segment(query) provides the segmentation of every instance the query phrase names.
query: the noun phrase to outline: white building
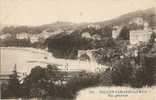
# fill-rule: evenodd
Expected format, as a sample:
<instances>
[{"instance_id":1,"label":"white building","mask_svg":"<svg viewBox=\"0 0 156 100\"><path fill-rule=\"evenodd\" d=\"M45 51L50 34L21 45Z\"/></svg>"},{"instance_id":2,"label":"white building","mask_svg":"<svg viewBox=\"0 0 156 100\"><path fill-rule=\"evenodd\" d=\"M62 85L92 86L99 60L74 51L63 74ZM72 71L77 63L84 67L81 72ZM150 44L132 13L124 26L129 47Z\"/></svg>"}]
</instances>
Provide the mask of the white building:
<instances>
[{"instance_id":1,"label":"white building","mask_svg":"<svg viewBox=\"0 0 156 100\"><path fill-rule=\"evenodd\" d=\"M94 34L92 37L93 40L101 40L101 36L97 34Z\"/></svg>"},{"instance_id":2,"label":"white building","mask_svg":"<svg viewBox=\"0 0 156 100\"><path fill-rule=\"evenodd\" d=\"M24 32L22 33L17 33L16 35L16 39L28 39L29 37L29 33Z\"/></svg>"},{"instance_id":3,"label":"white building","mask_svg":"<svg viewBox=\"0 0 156 100\"><path fill-rule=\"evenodd\" d=\"M91 39L92 37L90 33L89 32L85 32L81 34L81 37Z\"/></svg>"},{"instance_id":4,"label":"white building","mask_svg":"<svg viewBox=\"0 0 156 100\"><path fill-rule=\"evenodd\" d=\"M85 32L81 34L81 37L88 39L99 40L101 40L101 36L99 34L95 34L91 35L89 32Z\"/></svg>"},{"instance_id":5,"label":"white building","mask_svg":"<svg viewBox=\"0 0 156 100\"><path fill-rule=\"evenodd\" d=\"M7 34L2 34L0 35L0 39L3 39L1 40L11 37L11 34L9 33L5 33Z\"/></svg>"},{"instance_id":6,"label":"white building","mask_svg":"<svg viewBox=\"0 0 156 100\"><path fill-rule=\"evenodd\" d=\"M117 26L114 26L112 32L112 38L116 39L119 35L121 30L121 27Z\"/></svg>"},{"instance_id":7,"label":"white building","mask_svg":"<svg viewBox=\"0 0 156 100\"><path fill-rule=\"evenodd\" d=\"M102 27L100 25L96 24L90 24L86 27L91 28L100 29Z\"/></svg>"},{"instance_id":8,"label":"white building","mask_svg":"<svg viewBox=\"0 0 156 100\"><path fill-rule=\"evenodd\" d=\"M39 41L40 35L41 34L32 34L24 32L22 33L17 33L16 35L16 39L30 39L31 43L33 43Z\"/></svg>"},{"instance_id":9,"label":"white building","mask_svg":"<svg viewBox=\"0 0 156 100\"><path fill-rule=\"evenodd\" d=\"M29 38L30 38L31 43L38 42L39 40L39 34L31 34Z\"/></svg>"},{"instance_id":10,"label":"white building","mask_svg":"<svg viewBox=\"0 0 156 100\"><path fill-rule=\"evenodd\" d=\"M146 21L144 24L144 29L142 30L134 30L130 31L130 44L134 45L135 44L139 44L141 42L148 42L151 37L151 36L154 31L155 30L153 30L149 28L149 25Z\"/></svg>"},{"instance_id":11,"label":"white building","mask_svg":"<svg viewBox=\"0 0 156 100\"><path fill-rule=\"evenodd\" d=\"M147 30L140 30L130 31L130 44L134 45L135 44L139 44L141 42L148 42L151 37L151 35L153 32L153 31L149 29Z\"/></svg>"}]
</instances>

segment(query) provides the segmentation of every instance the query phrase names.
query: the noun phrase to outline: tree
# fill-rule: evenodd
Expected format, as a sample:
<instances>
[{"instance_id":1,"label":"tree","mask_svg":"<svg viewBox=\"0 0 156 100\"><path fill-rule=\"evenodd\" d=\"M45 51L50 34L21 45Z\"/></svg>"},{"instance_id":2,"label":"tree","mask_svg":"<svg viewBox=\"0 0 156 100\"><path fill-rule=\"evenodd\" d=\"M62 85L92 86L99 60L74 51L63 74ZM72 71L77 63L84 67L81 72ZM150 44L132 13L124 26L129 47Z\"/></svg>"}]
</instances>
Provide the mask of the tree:
<instances>
[{"instance_id":1,"label":"tree","mask_svg":"<svg viewBox=\"0 0 156 100\"><path fill-rule=\"evenodd\" d=\"M125 40L129 40L129 30L127 26L124 26L121 30L119 34L119 37L117 38Z\"/></svg>"},{"instance_id":2,"label":"tree","mask_svg":"<svg viewBox=\"0 0 156 100\"><path fill-rule=\"evenodd\" d=\"M41 66L36 66L36 67L32 69L30 75L27 76L24 80L23 85L22 83L23 87L23 90L25 95L22 96L26 97L38 97L51 96L55 96L57 95L57 91L58 87L56 84L57 81L61 79L62 76L58 76L60 75L64 75L60 73L59 70L56 65L47 65L47 67L45 68L39 67Z\"/></svg>"},{"instance_id":3,"label":"tree","mask_svg":"<svg viewBox=\"0 0 156 100\"><path fill-rule=\"evenodd\" d=\"M112 48L116 46L117 46L114 39L113 38L109 38L106 42L106 47L108 47Z\"/></svg>"},{"instance_id":4,"label":"tree","mask_svg":"<svg viewBox=\"0 0 156 100\"><path fill-rule=\"evenodd\" d=\"M118 85L120 85L129 84L131 80L132 74L133 76L133 65L131 63L131 59L129 58L125 58L123 59L118 61L114 66L112 74L112 80L113 84Z\"/></svg>"},{"instance_id":5,"label":"tree","mask_svg":"<svg viewBox=\"0 0 156 100\"><path fill-rule=\"evenodd\" d=\"M7 89L6 93L7 91L6 95L7 93L7 97L11 98L15 98L20 97L21 93L20 87L21 89L20 85L20 82L18 78L19 78L18 73L17 75L16 69L11 76L10 74L10 79L8 83Z\"/></svg>"},{"instance_id":6,"label":"tree","mask_svg":"<svg viewBox=\"0 0 156 100\"><path fill-rule=\"evenodd\" d=\"M149 41L150 43L154 43L155 42L156 34L156 33L153 32L151 35L151 37Z\"/></svg>"},{"instance_id":7,"label":"tree","mask_svg":"<svg viewBox=\"0 0 156 100\"><path fill-rule=\"evenodd\" d=\"M55 57L62 58L73 59L77 58L77 54L78 50L83 49L87 49L92 47L91 42L91 41L81 37L82 36L78 33L73 33L69 35L64 33L63 34L59 34L54 37L52 37L48 39L47 40L48 47L49 51L53 52L53 54Z\"/></svg>"},{"instance_id":8,"label":"tree","mask_svg":"<svg viewBox=\"0 0 156 100\"><path fill-rule=\"evenodd\" d=\"M44 89L46 85L46 80L47 80L45 75L45 71L42 67L38 66L36 66L36 67L32 69L30 75L27 76L24 80L23 85L23 89L24 89L26 93L23 93L29 97L40 97L44 95L45 94L41 92L45 90Z\"/></svg>"},{"instance_id":9,"label":"tree","mask_svg":"<svg viewBox=\"0 0 156 100\"><path fill-rule=\"evenodd\" d=\"M111 27L107 26L105 26L104 29L104 36L108 37L112 37L112 31Z\"/></svg>"},{"instance_id":10,"label":"tree","mask_svg":"<svg viewBox=\"0 0 156 100\"><path fill-rule=\"evenodd\" d=\"M145 59L144 64L143 66L135 70L137 71L134 73L134 77L133 77L131 82L131 86L139 88L145 86L152 86L154 84L154 80L155 76L154 77L155 73L155 70L156 68L154 67L156 64L154 61L156 60L156 57L152 55L153 56L146 55Z\"/></svg>"}]
</instances>

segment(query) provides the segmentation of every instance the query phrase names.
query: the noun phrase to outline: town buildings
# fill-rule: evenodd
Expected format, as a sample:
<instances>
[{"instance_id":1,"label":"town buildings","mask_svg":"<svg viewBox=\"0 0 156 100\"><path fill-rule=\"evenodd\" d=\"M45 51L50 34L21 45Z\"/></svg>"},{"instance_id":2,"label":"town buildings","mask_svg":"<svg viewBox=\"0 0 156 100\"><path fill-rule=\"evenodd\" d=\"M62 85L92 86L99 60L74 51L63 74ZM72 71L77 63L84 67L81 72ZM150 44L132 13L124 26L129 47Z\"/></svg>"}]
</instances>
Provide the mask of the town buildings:
<instances>
[{"instance_id":1,"label":"town buildings","mask_svg":"<svg viewBox=\"0 0 156 100\"><path fill-rule=\"evenodd\" d=\"M129 31L129 41L130 45L139 45L140 43L144 43L148 42L151 37L152 33L156 33L156 29L154 28L155 29L150 28L148 23L141 18L140 17L136 17L138 18L134 18L132 21L131 20L129 24L130 24L134 23L138 25L142 25L143 27L144 28L132 29ZM117 38L119 35L122 28L121 26L114 26L112 32L112 38L117 39Z\"/></svg>"},{"instance_id":2,"label":"town buildings","mask_svg":"<svg viewBox=\"0 0 156 100\"><path fill-rule=\"evenodd\" d=\"M148 42L150 40L151 36L154 31L150 28L149 27L148 23L144 23L144 29L132 30L130 30L130 44L133 45L140 44L138 43L144 42Z\"/></svg>"},{"instance_id":3,"label":"town buildings","mask_svg":"<svg viewBox=\"0 0 156 100\"><path fill-rule=\"evenodd\" d=\"M88 32L85 32L81 34L82 39L83 38L95 40L101 40L101 36L98 34L92 34Z\"/></svg>"},{"instance_id":4,"label":"town buildings","mask_svg":"<svg viewBox=\"0 0 156 100\"><path fill-rule=\"evenodd\" d=\"M25 32L21 32L23 33L17 33L16 35L16 39L28 39L29 38L29 34Z\"/></svg>"},{"instance_id":5,"label":"town buildings","mask_svg":"<svg viewBox=\"0 0 156 100\"><path fill-rule=\"evenodd\" d=\"M130 44L133 45L138 44L142 42L148 42L151 37L152 32L153 34L152 30L136 30L134 31L130 31Z\"/></svg>"}]
</instances>

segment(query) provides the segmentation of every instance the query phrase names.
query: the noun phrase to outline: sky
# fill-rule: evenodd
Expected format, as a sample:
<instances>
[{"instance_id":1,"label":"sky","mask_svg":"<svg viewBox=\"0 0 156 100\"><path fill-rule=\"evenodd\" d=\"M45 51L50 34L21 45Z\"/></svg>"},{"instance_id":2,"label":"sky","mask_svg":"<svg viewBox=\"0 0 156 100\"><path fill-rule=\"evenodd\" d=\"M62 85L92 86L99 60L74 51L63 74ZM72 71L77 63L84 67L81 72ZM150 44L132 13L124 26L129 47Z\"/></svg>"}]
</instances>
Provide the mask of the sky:
<instances>
[{"instance_id":1,"label":"sky","mask_svg":"<svg viewBox=\"0 0 156 100\"><path fill-rule=\"evenodd\" d=\"M47 24L58 21L67 21L76 23L87 22L92 22L103 21L111 19L119 16L126 13L134 11L139 10L155 7L156 7L156 0L0 0L0 24L13 25L38 25Z\"/></svg>"}]
</instances>

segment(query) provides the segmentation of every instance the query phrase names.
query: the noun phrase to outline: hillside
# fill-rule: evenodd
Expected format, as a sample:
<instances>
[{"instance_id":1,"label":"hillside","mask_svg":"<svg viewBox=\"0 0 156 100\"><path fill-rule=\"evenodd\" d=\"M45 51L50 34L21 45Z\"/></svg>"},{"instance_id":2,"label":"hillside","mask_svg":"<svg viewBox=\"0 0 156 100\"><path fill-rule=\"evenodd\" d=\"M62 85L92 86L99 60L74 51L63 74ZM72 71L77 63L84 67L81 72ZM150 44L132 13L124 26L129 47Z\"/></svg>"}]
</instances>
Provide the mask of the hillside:
<instances>
[{"instance_id":1,"label":"hillside","mask_svg":"<svg viewBox=\"0 0 156 100\"><path fill-rule=\"evenodd\" d=\"M156 8L153 7L153 8L142 10L140 10L133 12L128 13L120 16L111 20L103 21L104 22L87 23L82 23L78 24L70 22L57 22L49 24L42 25L38 26L14 26L4 27L1 32L2 33L15 33L26 32L36 34L38 34L44 31L45 30L49 31L50 32L55 32L56 30L60 30L67 31L80 29L80 30L87 27L89 25L98 25L102 27L103 28L105 26L111 26L118 25L122 26L126 25L133 19L137 17L143 18L143 20L149 23L150 27L155 27L156 25Z\"/></svg>"},{"instance_id":2,"label":"hillside","mask_svg":"<svg viewBox=\"0 0 156 100\"><path fill-rule=\"evenodd\" d=\"M100 24L102 26L111 25L109 26L116 25L127 25L133 18L140 17L142 18L149 23L149 25L153 27L154 26L156 26L156 7L153 7L153 8L142 10L140 10L133 12L128 13L120 16L111 20L108 20L108 21L93 23L96 24Z\"/></svg>"},{"instance_id":3,"label":"hillside","mask_svg":"<svg viewBox=\"0 0 156 100\"><path fill-rule=\"evenodd\" d=\"M28 26L24 25L20 26L8 26L4 27L1 31L2 34L7 33L15 34L18 33L26 32L27 33L38 34L44 31L45 30L47 30L49 32L54 32L60 29L63 30L70 30L74 28L75 25L76 27L76 24L68 22L54 22L56 23L42 25L38 26Z\"/></svg>"}]
</instances>

